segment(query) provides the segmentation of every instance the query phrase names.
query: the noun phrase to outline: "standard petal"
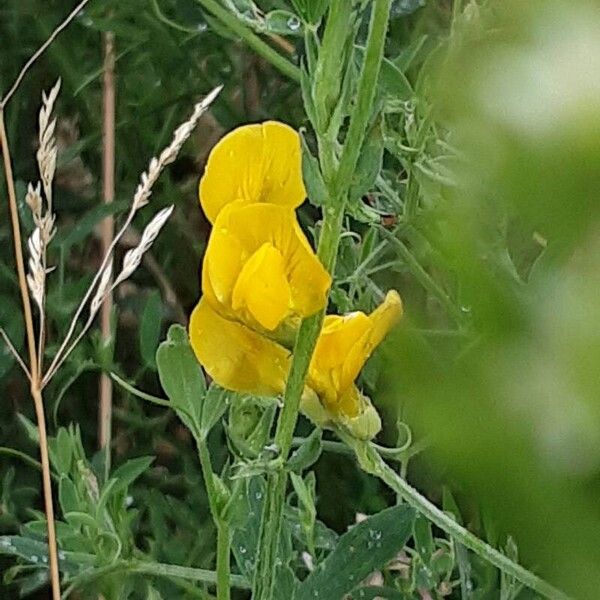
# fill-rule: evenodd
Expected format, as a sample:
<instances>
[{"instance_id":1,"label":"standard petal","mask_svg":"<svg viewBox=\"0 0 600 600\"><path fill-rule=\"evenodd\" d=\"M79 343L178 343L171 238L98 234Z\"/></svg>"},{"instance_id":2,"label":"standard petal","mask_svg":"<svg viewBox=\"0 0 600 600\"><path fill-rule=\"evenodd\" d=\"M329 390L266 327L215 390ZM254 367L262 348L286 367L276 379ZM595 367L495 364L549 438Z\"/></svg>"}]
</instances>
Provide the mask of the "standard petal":
<instances>
[{"instance_id":1,"label":"standard petal","mask_svg":"<svg viewBox=\"0 0 600 600\"><path fill-rule=\"evenodd\" d=\"M209 156L199 190L201 204L208 219L214 223L221 210L229 203L240 200L246 203L262 202L294 208L301 204L306 196L302 175L301 145L299 135L294 129L280 122L268 121L261 124L246 125L238 128L225 135L215 146Z\"/></svg>"},{"instance_id":2,"label":"standard petal","mask_svg":"<svg viewBox=\"0 0 600 600\"><path fill-rule=\"evenodd\" d=\"M238 323L227 320L214 311L209 302L202 298L192 313L189 328L190 341L197 358L213 380L223 388L242 393L270 396L280 395L284 390L290 363L290 354L283 347Z\"/></svg>"}]
</instances>

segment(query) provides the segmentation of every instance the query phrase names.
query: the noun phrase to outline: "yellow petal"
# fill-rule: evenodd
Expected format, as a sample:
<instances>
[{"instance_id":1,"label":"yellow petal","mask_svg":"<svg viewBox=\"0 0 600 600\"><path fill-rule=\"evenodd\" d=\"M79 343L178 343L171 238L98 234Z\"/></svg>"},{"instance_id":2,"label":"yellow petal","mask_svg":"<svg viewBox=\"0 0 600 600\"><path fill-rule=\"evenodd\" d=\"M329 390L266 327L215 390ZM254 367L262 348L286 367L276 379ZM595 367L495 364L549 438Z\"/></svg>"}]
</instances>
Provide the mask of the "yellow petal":
<instances>
[{"instance_id":1,"label":"yellow petal","mask_svg":"<svg viewBox=\"0 0 600 600\"><path fill-rule=\"evenodd\" d=\"M360 393L353 384L369 356L402 314L402 302L397 292L390 291L381 305L369 316L359 311L345 316L326 316L323 327L315 348L309 370L309 384L317 393L329 411L353 418L360 414L361 408Z\"/></svg>"},{"instance_id":2,"label":"yellow petal","mask_svg":"<svg viewBox=\"0 0 600 600\"><path fill-rule=\"evenodd\" d=\"M284 260L280 252L271 243L264 243L250 258L243 266L233 290L232 297L232 308L236 313L245 307L261 326L270 331L274 330L286 316L290 308L290 288L286 277Z\"/></svg>"},{"instance_id":3,"label":"yellow petal","mask_svg":"<svg viewBox=\"0 0 600 600\"><path fill-rule=\"evenodd\" d=\"M209 302L202 298L192 313L189 328L190 342L198 360L215 382L226 389L242 393L258 395L275 396L283 392L289 369L290 355L283 347L240 324L225 319L213 310Z\"/></svg>"},{"instance_id":4,"label":"yellow petal","mask_svg":"<svg viewBox=\"0 0 600 600\"><path fill-rule=\"evenodd\" d=\"M209 300L215 299L221 304L213 306L228 318L236 318L254 328L271 330L289 318L310 316L325 306L331 279L313 251L298 224L293 209L267 204L244 204L236 201L223 209L216 221L206 251L203 272L203 289ZM259 307L261 296L265 303L273 307L272 317L266 317L267 306ZM233 296L238 285L235 302ZM269 297L264 294L268 287Z\"/></svg>"},{"instance_id":5,"label":"yellow petal","mask_svg":"<svg viewBox=\"0 0 600 600\"><path fill-rule=\"evenodd\" d=\"M340 379L342 388L355 380L373 351L383 340L387 334L402 316L403 308L402 301L399 295L395 290L391 290L387 294L382 304L369 315L370 327L367 333L352 348L344 362L343 370Z\"/></svg>"},{"instance_id":6,"label":"yellow petal","mask_svg":"<svg viewBox=\"0 0 600 600\"><path fill-rule=\"evenodd\" d=\"M222 208L232 202L240 200L246 203L264 202L294 208L301 204L306 195L302 177L301 154L301 145L298 133L290 127L280 122L268 121L261 124L246 125L238 128L225 135L215 146L209 156L204 174L200 182L200 200L206 216L213 224Z\"/></svg>"}]
</instances>

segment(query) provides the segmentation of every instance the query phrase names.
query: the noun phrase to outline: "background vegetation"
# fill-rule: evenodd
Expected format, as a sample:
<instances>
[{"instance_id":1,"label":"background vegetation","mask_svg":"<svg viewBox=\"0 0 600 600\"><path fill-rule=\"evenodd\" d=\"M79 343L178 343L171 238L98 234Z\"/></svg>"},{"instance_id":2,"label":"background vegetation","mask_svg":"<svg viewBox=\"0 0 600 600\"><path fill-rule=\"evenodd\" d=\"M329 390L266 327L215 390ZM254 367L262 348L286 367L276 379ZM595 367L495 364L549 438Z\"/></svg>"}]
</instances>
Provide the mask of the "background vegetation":
<instances>
[{"instance_id":1,"label":"background vegetation","mask_svg":"<svg viewBox=\"0 0 600 600\"><path fill-rule=\"evenodd\" d=\"M402 292L406 316L402 326L365 368L360 384L386 417L380 444L405 447L397 462L402 476L482 538L577 598L595 598L600 584L600 514L597 501L600 483L600 328L598 223L600 171L600 14L593 2L394 0L373 120L345 222L331 302L335 311L370 310L391 286ZM55 206L58 217L48 309L50 332L62 332L100 262L98 225L107 214L122 215L150 157L159 153L197 99L221 82L225 88L178 158L156 185L152 201L157 209L175 203L175 212L140 269L115 297L112 340L107 346L96 332L86 338L45 394L57 481L62 511L81 515L59 525L59 539L71 550L73 597L140 598L206 598L211 588L174 571L144 573L143 563L110 570L118 557L207 570L213 567L215 534L192 436L173 411L150 404L121 385L115 386L112 456L115 483L103 497L95 486L106 457L98 451L98 381L100 372L113 372L138 389L163 397L154 355L170 324L184 323L199 295L199 268L209 228L198 206L197 185L209 149L224 132L246 122L278 118L305 132L307 147L315 148L296 71L251 48L230 26L240 22L293 65L302 65L304 27L300 0L259 1L261 13L248 0L223 1L230 21L216 18L208 3L192 0L92 1L34 67L13 98L6 114L24 228L31 230L31 215L24 201L27 182L36 179L35 149L40 93L62 77L62 93L57 106L59 157ZM29 544L0 556L2 597L46 597L44 568L43 520L33 414L26 383L8 351L0 347L0 534L27 536ZM538 597L420 518L402 550L360 597L509 599ZM289 522L296 525L291 564L297 575L308 573L302 551L324 558L358 515L375 513L395 503L395 494L364 472L327 437L312 478L290 495ZM4 92L26 60L70 9L63 1L6 0L0 8L0 87ZM102 32L114 31L117 51L116 198L110 209L101 204ZM22 351L24 338L5 201L0 209L0 323ZM222 466L238 432L245 440L257 426L254 405L242 411L248 430L242 433L218 422L208 440L214 465ZM312 236L319 225L320 207L307 203L301 210L301 223ZM233 542L238 574L244 577L244 556L250 523ZM357 33L357 57L367 35L365 20ZM250 488L248 499L260 499L260 488ZM86 571L85 555L100 558ZM303 420L298 436L312 430Z\"/></svg>"}]
</instances>

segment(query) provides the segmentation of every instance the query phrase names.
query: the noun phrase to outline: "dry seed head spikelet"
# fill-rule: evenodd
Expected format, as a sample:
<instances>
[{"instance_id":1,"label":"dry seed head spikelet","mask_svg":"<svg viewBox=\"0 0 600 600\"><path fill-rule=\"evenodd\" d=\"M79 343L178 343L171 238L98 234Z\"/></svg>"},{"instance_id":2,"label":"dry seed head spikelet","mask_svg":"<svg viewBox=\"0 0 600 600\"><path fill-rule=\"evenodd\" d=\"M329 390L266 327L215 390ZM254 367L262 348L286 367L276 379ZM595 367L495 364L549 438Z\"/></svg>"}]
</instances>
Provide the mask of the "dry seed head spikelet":
<instances>
[{"instance_id":1,"label":"dry seed head spikelet","mask_svg":"<svg viewBox=\"0 0 600 600\"><path fill-rule=\"evenodd\" d=\"M42 107L39 114L39 148L37 153L37 157L42 183L48 204L48 210L51 211L52 200L51 191L51 187L56 168L57 156L57 148L54 136L56 125L56 119L51 120L51 116L55 102L59 92L61 83L60 78L49 93L42 92Z\"/></svg>"},{"instance_id":2,"label":"dry seed head spikelet","mask_svg":"<svg viewBox=\"0 0 600 600\"><path fill-rule=\"evenodd\" d=\"M163 150L159 156L152 158L147 171L142 174L134 195L129 213L122 227L113 239L104 257L100 268L74 314L66 334L51 364L43 377L42 384L46 386L90 327L94 317L109 292L113 290L133 273L140 264L145 252L149 249L172 212L173 206L163 209L156 214L144 230L139 245L125 253L121 271L112 284L110 283L113 270L112 253L132 221L137 211L148 203L154 185L165 166L173 162L181 148L196 126L200 117L208 108L220 92L223 86L217 86L203 100L196 104L191 117L176 130L169 146ZM78 335L73 338L79 318L89 301L89 316ZM44 105L49 106L54 102L58 89L58 83L44 100ZM44 117L40 119L40 124L47 127L49 110L44 110ZM50 161L45 167L52 168L55 163ZM34 206L37 200L31 197Z\"/></svg>"},{"instance_id":3,"label":"dry seed head spikelet","mask_svg":"<svg viewBox=\"0 0 600 600\"><path fill-rule=\"evenodd\" d=\"M45 276L45 270L42 263L42 259L43 245L40 227L36 227L28 240L28 247L30 256L29 261L29 273L27 276L27 281L33 297L40 310L43 310L43 303Z\"/></svg>"},{"instance_id":4,"label":"dry seed head spikelet","mask_svg":"<svg viewBox=\"0 0 600 600\"><path fill-rule=\"evenodd\" d=\"M175 206L171 206L163 209L156 214L146 227L141 237L141 241L137 246L126 253L124 258L121 272L116 279L112 287L115 287L130 276L137 268L141 262L144 253L148 251L172 212Z\"/></svg>"},{"instance_id":5,"label":"dry seed head spikelet","mask_svg":"<svg viewBox=\"0 0 600 600\"><path fill-rule=\"evenodd\" d=\"M28 184L28 188L25 200L31 211L33 216L34 222L38 226L41 221L42 215L42 208L41 185L39 181L34 189L33 185L30 183Z\"/></svg>"},{"instance_id":6,"label":"dry seed head spikelet","mask_svg":"<svg viewBox=\"0 0 600 600\"><path fill-rule=\"evenodd\" d=\"M90 304L90 315L95 315L99 309L106 294L110 291L109 289L111 281L113 266L113 260L111 259L106 266L102 273L96 293Z\"/></svg>"},{"instance_id":7,"label":"dry seed head spikelet","mask_svg":"<svg viewBox=\"0 0 600 600\"><path fill-rule=\"evenodd\" d=\"M164 167L173 162L177 156L182 146L189 137L196 126L199 119L220 92L223 86L219 86L213 90L201 101L197 103L191 116L188 120L178 127L174 134L171 144L162 151L158 158L154 157L150 162L148 170L141 175L141 181L136 190L133 201L133 207L135 211L148 203L151 193L151 189Z\"/></svg>"}]
</instances>

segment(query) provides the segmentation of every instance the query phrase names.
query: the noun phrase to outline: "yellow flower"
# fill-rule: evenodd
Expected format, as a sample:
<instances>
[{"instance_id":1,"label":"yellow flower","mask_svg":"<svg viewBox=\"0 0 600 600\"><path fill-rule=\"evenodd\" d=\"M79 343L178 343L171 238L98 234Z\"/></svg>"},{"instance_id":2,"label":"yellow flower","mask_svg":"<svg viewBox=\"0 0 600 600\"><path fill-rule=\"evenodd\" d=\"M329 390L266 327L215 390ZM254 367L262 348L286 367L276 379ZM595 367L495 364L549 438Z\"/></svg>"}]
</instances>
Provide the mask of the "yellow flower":
<instances>
[{"instance_id":1,"label":"yellow flower","mask_svg":"<svg viewBox=\"0 0 600 600\"><path fill-rule=\"evenodd\" d=\"M212 379L223 388L237 392L263 396L277 396L284 390L290 363L290 352L275 342L238 323L224 318L213 310L206 298L202 298L192 313L189 326L190 342L198 360Z\"/></svg>"},{"instance_id":2,"label":"yellow flower","mask_svg":"<svg viewBox=\"0 0 600 600\"><path fill-rule=\"evenodd\" d=\"M399 295L391 290L382 304L370 316L358 311L345 316L327 316L312 359L301 405L303 412L319 426L342 425L354 436L361 439L372 439L381 428L379 415L368 399L360 393L354 382L369 356L401 315L402 305ZM204 297L192 314L190 325L190 341L199 361L214 380L224 388L242 393L276 396L284 392L291 360L290 352L279 344L243 325L224 318L215 311Z\"/></svg>"},{"instance_id":3,"label":"yellow flower","mask_svg":"<svg viewBox=\"0 0 600 600\"><path fill-rule=\"evenodd\" d=\"M372 352L381 342L388 332L402 315L402 302L398 293L393 290L387 294L383 303L370 315L360 312L354 312L344 316L332 315L326 317L310 364L307 384L316 394L329 415L333 415L335 420L346 426L358 438L372 438L378 432L381 426L379 416L367 398L361 394L354 382Z\"/></svg>"},{"instance_id":4,"label":"yellow flower","mask_svg":"<svg viewBox=\"0 0 600 600\"><path fill-rule=\"evenodd\" d=\"M298 224L293 209L275 205L234 202L222 209L217 218L206 250L202 272L202 287L206 298L222 316L245 324L251 328L264 333L274 333L279 328L294 328L300 319L316 313L325 305L331 278L314 253Z\"/></svg>"},{"instance_id":5,"label":"yellow flower","mask_svg":"<svg viewBox=\"0 0 600 600\"><path fill-rule=\"evenodd\" d=\"M306 196L302 175L301 149L300 138L296 131L283 123L268 121L261 124L246 125L238 128L223 137L211 151L199 189L201 204L208 219L213 224L222 209L227 205L236 201L247 203L268 203L294 209L302 203Z\"/></svg>"}]
</instances>

